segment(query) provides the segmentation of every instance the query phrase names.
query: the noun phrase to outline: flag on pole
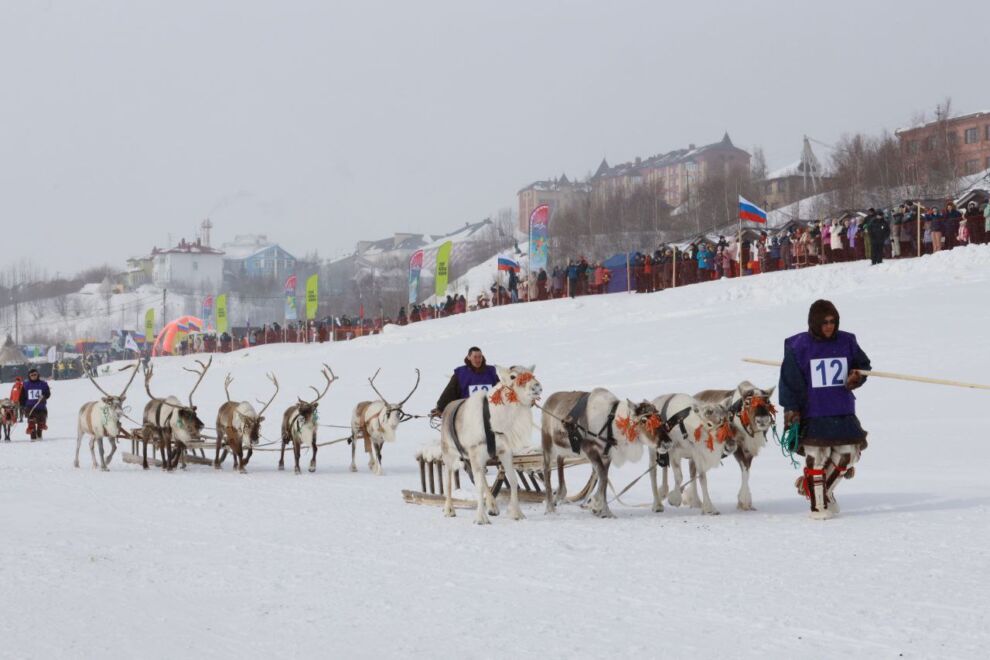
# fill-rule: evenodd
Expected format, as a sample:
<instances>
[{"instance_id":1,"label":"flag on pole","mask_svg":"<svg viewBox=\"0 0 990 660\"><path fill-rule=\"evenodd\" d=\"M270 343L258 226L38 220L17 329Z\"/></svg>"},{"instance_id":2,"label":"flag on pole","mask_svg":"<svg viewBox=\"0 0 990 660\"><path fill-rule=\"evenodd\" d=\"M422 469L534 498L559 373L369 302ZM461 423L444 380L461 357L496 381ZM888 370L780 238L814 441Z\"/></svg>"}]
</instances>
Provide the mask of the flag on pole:
<instances>
[{"instance_id":1,"label":"flag on pole","mask_svg":"<svg viewBox=\"0 0 990 660\"><path fill-rule=\"evenodd\" d=\"M409 295L408 297L410 305L415 304L418 297L418 293L420 276L423 264L424 255L424 251L420 249L414 252L410 260L409 271Z\"/></svg>"},{"instance_id":2,"label":"flag on pole","mask_svg":"<svg viewBox=\"0 0 990 660\"><path fill-rule=\"evenodd\" d=\"M306 320L312 320L316 318L318 307L318 274L312 274L306 281Z\"/></svg>"},{"instance_id":3,"label":"flag on pole","mask_svg":"<svg viewBox=\"0 0 990 660\"><path fill-rule=\"evenodd\" d=\"M284 287L284 293L294 293L297 287L297 275L292 275L287 278Z\"/></svg>"},{"instance_id":4,"label":"flag on pole","mask_svg":"<svg viewBox=\"0 0 990 660\"><path fill-rule=\"evenodd\" d=\"M146 311L145 320L145 336L149 341L153 341L155 321L155 310L151 308Z\"/></svg>"},{"instance_id":5,"label":"flag on pole","mask_svg":"<svg viewBox=\"0 0 990 660\"><path fill-rule=\"evenodd\" d=\"M226 333L229 327L229 318L227 306L227 294L222 294L216 297L216 318L217 332L221 334Z\"/></svg>"},{"instance_id":6,"label":"flag on pole","mask_svg":"<svg viewBox=\"0 0 990 660\"><path fill-rule=\"evenodd\" d=\"M506 257L499 256L497 269L500 271L514 271L518 273L520 271L520 267L518 263L510 258Z\"/></svg>"},{"instance_id":7,"label":"flag on pole","mask_svg":"<svg viewBox=\"0 0 990 660\"><path fill-rule=\"evenodd\" d=\"M141 352L134 338L133 333L127 333L126 338L124 344L124 348L128 350L134 351L136 353Z\"/></svg>"},{"instance_id":8,"label":"flag on pole","mask_svg":"<svg viewBox=\"0 0 990 660\"><path fill-rule=\"evenodd\" d=\"M449 261L452 245L452 241L447 241L442 244L438 250L436 260L435 289L435 294L437 298L441 298L446 295L449 272Z\"/></svg>"},{"instance_id":9,"label":"flag on pole","mask_svg":"<svg viewBox=\"0 0 990 660\"><path fill-rule=\"evenodd\" d=\"M530 226L529 267L532 272L546 267L548 262L548 225L550 214L550 205L542 204L534 209L529 218Z\"/></svg>"},{"instance_id":10,"label":"flag on pole","mask_svg":"<svg viewBox=\"0 0 990 660\"><path fill-rule=\"evenodd\" d=\"M739 217L741 221L748 221L765 224L767 221L767 212L746 199L740 195L739 198Z\"/></svg>"}]
</instances>

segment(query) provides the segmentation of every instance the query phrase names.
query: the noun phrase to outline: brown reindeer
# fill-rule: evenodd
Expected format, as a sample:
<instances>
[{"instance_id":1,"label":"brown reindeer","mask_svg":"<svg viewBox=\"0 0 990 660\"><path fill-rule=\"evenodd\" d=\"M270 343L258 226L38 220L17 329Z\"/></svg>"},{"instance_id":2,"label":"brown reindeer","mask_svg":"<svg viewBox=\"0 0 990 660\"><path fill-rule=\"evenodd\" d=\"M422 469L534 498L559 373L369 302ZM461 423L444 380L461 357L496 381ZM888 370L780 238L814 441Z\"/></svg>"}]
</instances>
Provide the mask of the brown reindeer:
<instances>
[{"instance_id":1,"label":"brown reindeer","mask_svg":"<svg viewBox=\"0 0 990 660\"><path fill-rule=\"evenodd\" d=\"M233 380L229 373L225 379L224 385L227 401L222 404L218 412L216 422L217 438L214 468L219 469L229 450L233 457L234 469L246 474L246 466L253 454L253 446L259 442L261 424L264 419L264 413L273 401L279 390L279 383L273 374L267 374L268 379L275 385L275 391L267 403L257 400L263 407L257 414L249 401L231 401L229 387ZM246 446L247 456L243 455Z\"/></svg>"},{"instance_id":2,"label":"brown reindeer","mask_svg":"<svg viewBox=\"0 0 990 660\"><path fill-rule=\"evenodd\" d=\"M401 422L409 418L401 409L417 389L420 381L420 371L416 369L416 383L410 392L403 400L396 404L389 403L375 386L374 381L380 372L380 368L369 380L371 387L379 397L380 401L365 401L358 403L352 415L351 427L352 431L351 448L352 454L351 471L356 472L355 456L358 439L363 438L365 451L370 454L369 467L375 474L382 475L381 456L382 449L385 443L394 441L396 429Z\"/></svg>"},{"instance_id":3,"label":"brown reindeer","mask_svg":"<svg viewBox=\"0 0 990 660\"><path fill-rule=\"evenodd\" d=\"M171 471L179 464L185 469L185 453L187 444L200 441L200 433L205 426L196 413L196 407L193 403L193 395L212 363L212 355L207 363L196 360L201 369L182 368L193 373L197 373L199 377L189 394L189 406L184 406L176 397L156 398L150 391L150 381L153 375L153 367L149 366L145 373L145 389L151 399L145 406L143 420L145 429L142 434L145 444L145 458L143 466L147 470L147 442L152 441L161 448L163 469Z\"/></svg>"},{"instance_id":4,"label":"brown reindeer","mask_svg":"<svg viewBox=\"0 0 990 660\"><path fill-rule=\"evenodd\" d=\"M301 474L299 463L302 445L306 445L311 449L312 455L309 467L309 472L315 472L316 468L317 442L317 408L319 402L327 392L336 378L329 366L323 363L322 375L326 381L326 386L322 392L310 386L318 396L312 401L305 401L299 398L297 403L287 409L283 415L281 434L282 444L278 469L284 470L284 453L287 445L292 442L295 461L294 473Z\"/></svg>"},{"instance_id":5,"label":"brown reindeer","mask_svg":"<svg viewBox=\"0 0 990 660\"><path fill-rule=\"evenodd\" d=\"M74 466L79 468L79 453L83 435L90 435L90 447L93 467L106 471L117 449L116 441L121 432L120 423L123 412L123 403L126 398L126 393L133 381L138 370L139 362L130 367L121 369L134 368L131 376L121 392L117 395L108 394L87 371L87 376L93 384L104 396L100 400L84 403L79 412L77 426L77 443ZM103 438L107 438L111 445L111 451L108 457L104 458L104 449ZM97 464L95 449L96 444L99 448L100 464Z\"/></svg>"}]
</instances>

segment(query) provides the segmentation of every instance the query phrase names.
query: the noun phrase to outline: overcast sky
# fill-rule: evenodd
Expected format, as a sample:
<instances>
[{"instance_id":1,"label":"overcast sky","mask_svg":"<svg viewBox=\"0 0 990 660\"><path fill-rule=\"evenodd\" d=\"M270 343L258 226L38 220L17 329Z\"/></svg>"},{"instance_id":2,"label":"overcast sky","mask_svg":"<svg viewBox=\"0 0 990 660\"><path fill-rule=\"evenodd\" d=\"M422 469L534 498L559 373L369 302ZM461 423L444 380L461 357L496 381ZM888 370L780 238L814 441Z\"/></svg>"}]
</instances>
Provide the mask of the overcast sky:
<instances>
[{"instance_id":1,"label":"overcast sky","mask_svg":"<svg viewBox=\"0 0 990 660\"><path fill-rule=\"evenodd\" d=\"M516 191L531 181L561 174L584 177L606 156L612 163L720 139L726 129L739 147L763 146L771 168L798 159L803 133L829 144L847 132L892 130L951 94L958 113L990 108L985 71L990 45L981 2L684 2L416 1L333 3L328 1L0 0L0 214L5 236L0 265L24 254L63 274L104 261L114 264L183 236L192 237L204 216L214 220L214 245L241 233L266 233L300 256L315 249L324 257L350 250L357 239L382 237L396 231L441 232L516 204Z\"/></svg>"}]
</instances>

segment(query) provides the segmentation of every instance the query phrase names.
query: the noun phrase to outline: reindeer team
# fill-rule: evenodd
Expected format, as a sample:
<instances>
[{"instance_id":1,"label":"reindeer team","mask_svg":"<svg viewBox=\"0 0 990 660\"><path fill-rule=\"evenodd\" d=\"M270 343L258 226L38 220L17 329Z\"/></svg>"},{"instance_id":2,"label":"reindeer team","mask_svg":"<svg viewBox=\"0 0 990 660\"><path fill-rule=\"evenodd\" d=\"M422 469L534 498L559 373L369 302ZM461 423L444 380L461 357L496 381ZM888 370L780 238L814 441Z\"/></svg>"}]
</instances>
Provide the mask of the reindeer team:
<instances>
[{"instance_id":1,"label":"reindeer team","mask_svg":"<svg viewBox=\"0 0 990 660\"><path fill-rule=\"evenodd\" d=\"M699 507L704 514L717 515L708 491L708 473L732 454L740 466L741 480L737 505L740 510L754 509L748 480L754 459L767 442L767 433L774 425L776 412L770 401L774 388L761 389L746 381L729 390L707 390L694 395L670 394L637 403L602 389L555 392L539 407L543 391L531 365L497 369L499 382L491 391L480 390L447 406L440 421L440 449L444 465L444 515L454 516L452 474L462 466L469 470L478 493L475 523L486 525L499 510L487 481L486 467L499 464L509 487L509 515L515 519L522 519L513 455L529 452L534 406L542 409L541 446L546 513L552 514L567 495L563 461L579 456L591 463L593 492L588 503L591 514L605 518L614 517L607 496L610 466L639 461L646 451L654 512L664 512L664 505ZM185 406L176 396L156 397L151 393L152 367L145 369L144 381L149 400L144 409L141 427L130 432L144 447L142 466L148 470L147 447L160 451L162 469L185 468L187 453L202 445L204 426L192 398L212 364L212 358L185 370L197 375ZM375 385L380 369L367 381L378 399L359 402L353 410L350 423L351 471L356 471L355 454L361 440L373 474L382 475L382 447L395 441L399 424L413 417L402 409L421 383L419 369L412 390L398 403L391 403ZM223 384L227 399L217 412L214 467L219 470L228 453L233 457L234 469L243 474L261 438L261 425L281 386L273 373L267 375L275 390L257 413L250 402L230 399L232 377L228 374ZM93 468L106 471L117 449L116 438L130 436L122 427L126 394L141 366L135 363L129 379L119 394L109 394L90 376L103 398L84 404L79 413L75 464L78 468L82 436L89 435ZM322 390L311 386L316 396L312 401L300 398L282 413L279 471L284 469L285 450L292 446L295 474L301 473L301 450L310 450L309 472L316 471L318 406L337 378L326 363L320 372L325 382ZM552 489L552 468L557 467L557 490ZM104 457L104 438L112 444L109 456ZM690 477L685 483L682 462L687 461ZM670 487L667 470L673 472L674 486ZM659 485L657 468L663 468Z\"/></svg>"}]
</instances>

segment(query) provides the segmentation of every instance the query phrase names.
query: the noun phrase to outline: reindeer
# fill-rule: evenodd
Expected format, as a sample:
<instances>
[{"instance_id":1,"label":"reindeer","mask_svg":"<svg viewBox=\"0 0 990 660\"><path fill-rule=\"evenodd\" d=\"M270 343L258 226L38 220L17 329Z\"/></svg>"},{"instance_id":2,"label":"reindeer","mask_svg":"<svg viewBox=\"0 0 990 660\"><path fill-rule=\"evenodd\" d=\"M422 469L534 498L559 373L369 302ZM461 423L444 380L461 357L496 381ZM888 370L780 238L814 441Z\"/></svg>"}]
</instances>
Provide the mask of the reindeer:
<instances>
[{"instance_id":1,"label":"reindeer","mask_svg":"<svg viewBox=\"0 0 990 660\"><path fill-rule=\"evenodd\" d=\"M17 421L18 411L18 406L9 398L0 399L0 429L2 433L4 441L10 442L11 438L10 436L12 428Z\"/></svg>"},{"instance_id":2,"label":"reindeer","mask_svg":"<svg viewBox=\"0 0 990 660\"><path fill-rule=\"evenodd\" d=\"M371 387L379 397L379 401L365 401L358 403L353 412L351 423L352 434L351 438L352 460L349 470L356 472L355 456L358 437L363 438L366 451L369 455L369 467L375 474L380 476L384 474L381 464L381 452L385 442L393 442L398 425L410 417L403 412L402 407L417 389L420 381L420 370L416 369L416 383L408 395L397 404L391 404L374 385L374 381L380 372L380 368L369 380Z\"/></svg>"},{"instance_id":3,"label":"reindeer","mask_svg":"<svg viewBox=\"0 0 990 660\"><path fill-rule=\"evenodd\" d=\"M720 404L728 410L737 441L737 447L734 454L741 471L741 484L738 496L737 508L741 510L754 510L749 484L749 477L753 460L767 442L766 434L775 424L776 411L770 400L775 388L763 389L758 388L748 381L743 381L733 390L706 390L694 395L700 401ZM695 467L691 465L691 476L695 477Z\"/></svg>"},{"instance_id":4,"label":"reindeer","mask_svg":"<svg viewBox=\"0 0 990 660\"><path fill-rule=\"evenodd\" d=\"M135 363L132 367L124 367L121 371L128 368L133 368L132 375L119 395L111 395L104 390L87 371L87 376L93 384L104 396L98 401L84 403L78 414L77 431L77 443L74 466L79 468L79 454L83 435L91 435L90 446L93 468L108 471L108 466L117 450L117 438L121 433L120 422L123 412L123 404L126 394L138 371L139 363ZM104 449L103 438L108 438L111 446L109 457L104 458ZM94 445L99 444L100 464L97 464Z\"/></svg>"},{"instance_id":5,"label":"reindeer","mask_svg":"<svg viewBox=\"0 0 990 660\"><path fill-rule=\"evenodd\" d=\"M273 401L279 390L279 383L273 374L267 374L268 379L275 385L275 391L267 403L257 400L264 407L257 414L250 402L244 401L237 402L230 399L229 386L234 380L229 373L225 378L224 387L227 398L218 411L216 423L217 436L214 468L219 470L229 450L233 457L234 469L246 475L246 466L253 454L253 447L259 440L261 423L264 419L264 413ZM248 455L244 456L245 445ZM223 456L219 455L223 449Z\"/></svg>"},{"instance_id":6,"label":"reindeer","mask_svg":"<svg viewBox=\"0 0 990 660\"><path fill-rule=\"evenodd\" d=\"M681 505L683 477L680 462L683 458L691 460L697 470L697 479L691 481L693 502L697 502L696 482L700 480L703 494L702 513L710 515L719 515L711 501L707 485L707 472L720 464L722 458L734 452L736 447L732 428L728 420L728 412L722 405L702 402L687 394L669 394L652 400L664 422L661 431L671 437L674 442L668 454L669 465L674 470L675 490L669 491L667 465L663 465L663 479L661 489L657 488L656 472L658 458L654 453L650 458L650 479L654 497L653 511L663 511L662 500L666 497L668 502L675 507Z\"/></svg>"},{"instance_id":7,"label":"reindeer","mask_svg":"<svg viewBox=\"0 0 990 660\"><path fill-rule=\"evenodd\" d=\"M597 388L589 392L558 392L551 395L543 407L542 425L543 478L546 489L546 514L555 513L557 503L564 501L566 490L564 478L564 460L566 456L583 455L591 462L598 482L598 490L592 501L591 510L594 515L603 518L614 518L606 500L609 466L614 463L619 466L628 461L639 461L645 445L652 452L658 451L658 431L661 424L656 408L649 401L636 404L628 400L621 400L605 388ZM559 487L555 498L550 485L551 463L556 456ZM667 438L659 450L665 453L670 448L671 442Z\"/></svg>"},{"instance_id":8,"label":"reindeer","mask_svg":"<svg viewBox=\"0 0 990 660\"><path fill-rule=\"evenodd\" d=\"M312 455L309 467L309 472L315 472L316 468L317 442L317 408L319 402L327 392L333 382L337 379L328 365L324 363L321 372L326 381L326 385L322 393L314 387L310 386L318 396L312 401L305 401L299 398L297 403L290 407L284 412L281 430L282 445L278 469L284 471L284 455L287 444L292 442L295 461L294 473L301 474L299 462L302 445L307 445L311 449Z\"/></svg>"},{"instance_id":9,"label":"reindeer","mask_svg":"<svg viewBox=\"0 0 990 660\"><path fill-rule=\"evenodd\" d=\"M524 516L519 506L517 478L513 463L513 454L529 447L532 422L531 408L540 398L543 388L533 375L534 367L514 366L510 368L496 367L500 383L489 392L479 390L467 398L450 402L443 412L441 427L441 449L444 466L445 493L444 516L455 517L452 498L452 473L465 459L469 462L478 491L478 497L475 524L490 524L489 515L498 515L499 511L486 479L486 467L489 459L498 459L510 487L509 513L514 520L522 520Z\"/></svg>"},{"instance_id":10,"label":"reindeer","mask_svg":"<svg viewBox=\"0 0 990 660\"><path fill-rule=\"evenodd\" d=\"M200 370L183 367L184 370L200 375L189 394L189 406L184 406L176 397L158 398L150 392L150 382L153 375L153 367L149 365L145 372L145 389L151 400L146 404L143 414L144 431L142 435L144 442L144 469L148 469L147 458L147 442L152 441L161 448L163 468L169 471L174 470L177 464L181 463L182 470L186 468L185 453L188 443L200 441L200 433L205 425L196 414L196 407L193 403L193 395L212 363L212 355L207 363L196 360Z\"/></svg>"}]
</instances>

